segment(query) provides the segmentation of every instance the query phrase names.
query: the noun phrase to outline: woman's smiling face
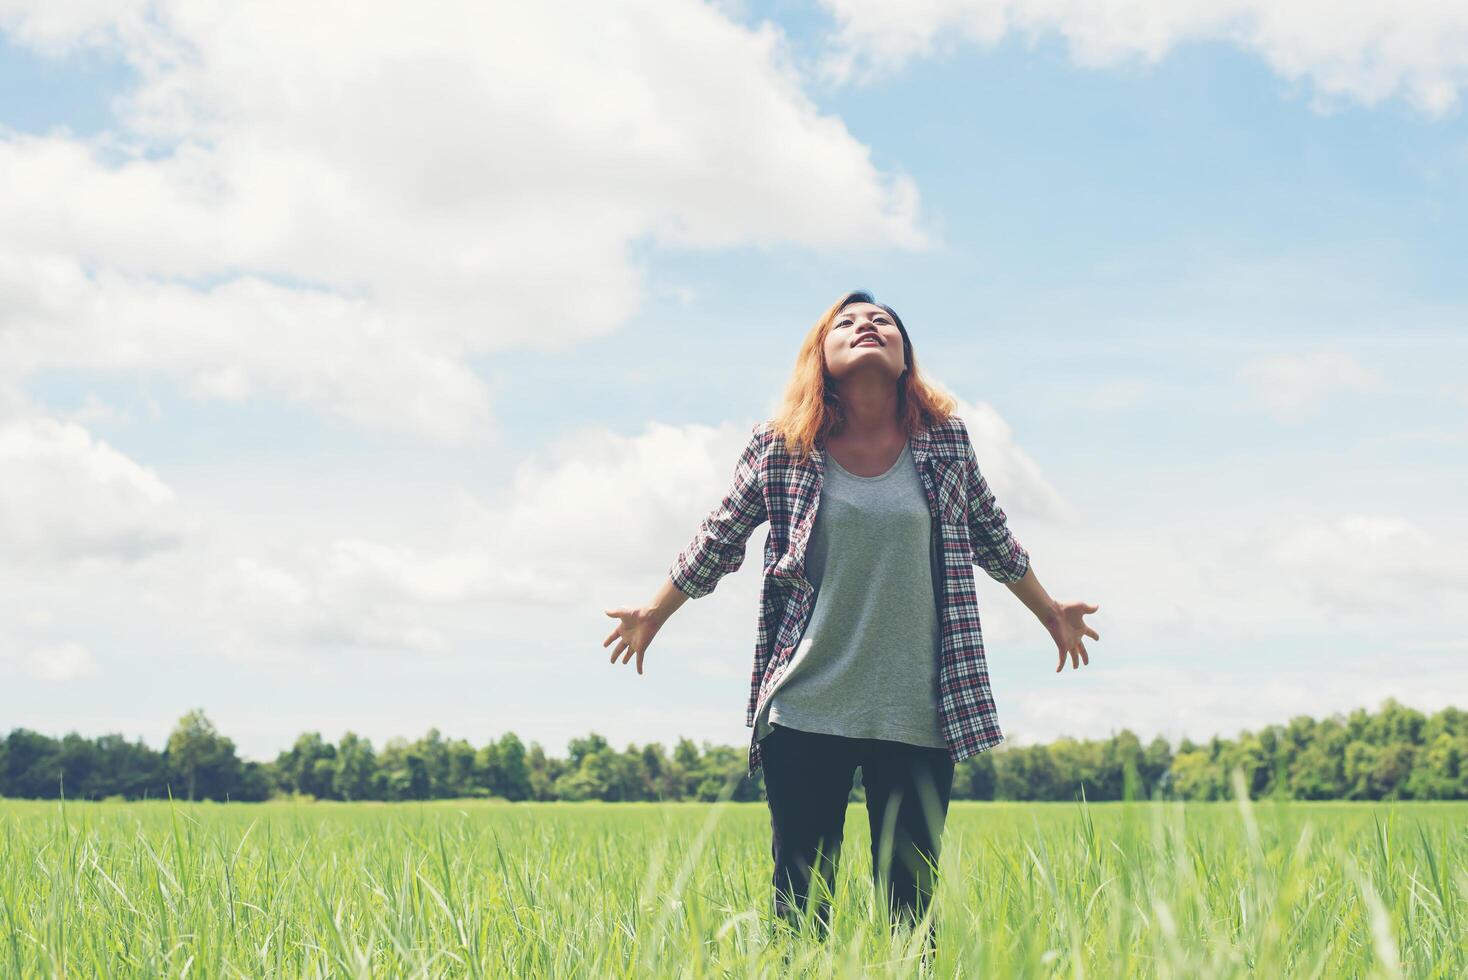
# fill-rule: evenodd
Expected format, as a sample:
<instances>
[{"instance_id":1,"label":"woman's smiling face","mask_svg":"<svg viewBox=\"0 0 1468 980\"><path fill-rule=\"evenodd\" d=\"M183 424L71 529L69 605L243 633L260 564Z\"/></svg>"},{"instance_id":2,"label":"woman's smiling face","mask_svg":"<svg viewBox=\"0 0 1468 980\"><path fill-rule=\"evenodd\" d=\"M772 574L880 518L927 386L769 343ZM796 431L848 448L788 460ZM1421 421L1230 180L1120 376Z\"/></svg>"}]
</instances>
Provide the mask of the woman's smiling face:
<instances>
[{"instance_id":1,"label":"woman's smiling face","mask_svg":"<svg viewBox=\"0 0 1468 980\"><path fill-rule=\"evenodd\" d=\"M843 307L834 320L824 342L824 352L828 372L835 378L843 378L855 370L879 369L894 379L900 377L906 365L902 334L890 315L879 306L870 303L856 302Z\"/></svg>"}]
</instances>

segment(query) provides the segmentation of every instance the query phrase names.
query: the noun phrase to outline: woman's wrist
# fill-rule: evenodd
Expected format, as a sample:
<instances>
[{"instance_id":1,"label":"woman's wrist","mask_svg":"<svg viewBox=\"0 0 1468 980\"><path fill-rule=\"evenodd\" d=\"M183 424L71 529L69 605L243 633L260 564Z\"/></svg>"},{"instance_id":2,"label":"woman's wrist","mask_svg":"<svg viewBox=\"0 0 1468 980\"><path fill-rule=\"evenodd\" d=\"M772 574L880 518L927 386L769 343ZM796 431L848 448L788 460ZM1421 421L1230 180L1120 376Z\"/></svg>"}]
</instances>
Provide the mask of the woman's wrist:
<instances>
[{"instance_id":1,"label":"woman's wrist","mask_svg":"<svg viewBox=\"0 0 1468 980\"><path fill-rule=\"evenodd\" d=\"M647 614L660 625L665 622L679 608L689 599L688 595L682 591L669 578L664 580L653 600L644 607Z\"/></svg>"}]
</instances>

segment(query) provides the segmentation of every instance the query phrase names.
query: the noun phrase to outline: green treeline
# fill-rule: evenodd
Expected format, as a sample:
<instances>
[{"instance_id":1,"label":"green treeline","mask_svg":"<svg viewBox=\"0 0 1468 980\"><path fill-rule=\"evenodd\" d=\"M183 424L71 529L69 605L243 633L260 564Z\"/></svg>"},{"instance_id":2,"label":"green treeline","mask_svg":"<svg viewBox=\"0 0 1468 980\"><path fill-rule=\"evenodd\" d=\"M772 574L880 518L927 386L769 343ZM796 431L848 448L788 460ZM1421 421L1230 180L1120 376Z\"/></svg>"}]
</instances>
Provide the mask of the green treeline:
<instances>
[{"instance_id":1,"label":"green treeline","mask_svg":"<svg viewBox=\"0 0 1468 980\"><path fill-rule=\"evenodd\" d=\"M49 799L160 798L254 801L293 795L342 800L418 800L438 798L501 797L510 800L716 800L731 787L730 799L749 801L763 799L762 775L746 777L746 746L698 746L684 737L669 753L660 742L618 751L597 733L571 741L566 758L550 758L537 742L527 747L513 732L477 748L465 740L447 740L435 728L414 742L392 738L379 751L365 738L347 732L336 745L308 732L272 762L245 761L199 710L182 717L161 752L114 734L88 739L72 732L59 740L18 727L0 745L0 796ZM1185 739L1175 749L1160 736L1145 745L1128 729L1102 740L1061 739L1037 746L1003 746L958 763L952 798L982 800L1073 800L1083 791L1088 800L1151 799L1215 800L1231 797L1229 773L1239 767L1254 798L1371 800L1375 799L1468 799L1468 713L1452 707L1428 716L1388 698L1374 714L1363 709L1318 720L1303 716L1228 740L1217 736L1202 744ZM862 794L859 778L852 799Z\"/></svg>"}]
</instances>

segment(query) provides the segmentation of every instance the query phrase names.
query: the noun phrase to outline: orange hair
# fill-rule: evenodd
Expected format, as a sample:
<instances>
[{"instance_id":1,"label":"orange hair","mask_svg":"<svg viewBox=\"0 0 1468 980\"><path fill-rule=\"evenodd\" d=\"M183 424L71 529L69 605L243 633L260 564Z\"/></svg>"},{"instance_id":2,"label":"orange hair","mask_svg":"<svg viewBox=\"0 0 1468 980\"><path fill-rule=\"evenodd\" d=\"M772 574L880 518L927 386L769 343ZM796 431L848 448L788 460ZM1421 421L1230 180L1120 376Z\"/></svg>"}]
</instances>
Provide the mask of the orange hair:
<instances>
[{"instance_id":1,"label":"orange hair","mask_svg":"<svg viewBox=\"0 0 1468 980\"><path fill-rule=\"evenodd\" d=\"M909 436L948 418L956 406L956 399L927 381L920 372L907 331L900 318L888 305L877 304L868 292L856 291L846 294L821 315L802 341L780 411L771 421L775 433L782 437L789 452L801 460L807 458L815 447L824 445L827 434L841 422L842 412L834 383L826 368L824 342L841 310L850 303L861 302L877 305L891 316L902 335L906 369L897 381L898 415Z\"/></svg>"}]
</instances>

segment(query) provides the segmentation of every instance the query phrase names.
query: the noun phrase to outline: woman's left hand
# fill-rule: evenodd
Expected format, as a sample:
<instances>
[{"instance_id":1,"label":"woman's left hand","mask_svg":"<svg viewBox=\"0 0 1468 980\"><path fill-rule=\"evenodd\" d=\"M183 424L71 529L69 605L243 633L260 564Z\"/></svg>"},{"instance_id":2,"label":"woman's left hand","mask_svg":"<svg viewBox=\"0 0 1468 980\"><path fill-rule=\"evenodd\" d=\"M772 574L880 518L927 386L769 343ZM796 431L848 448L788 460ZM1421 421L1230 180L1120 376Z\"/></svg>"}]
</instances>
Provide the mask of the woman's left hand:
<instances>
[{"instance_id":1,"label":"woman's left hand","mask_svg":"<svg viewBox=\"0 0 1468 980\"><path fill-rule=\"evenodd\" d=\"M1100 606L1077 601L1070 603L1056 603L1050 616L1045 618L1044 623L1058 645L1059 661L1056 672L1063 670L1067 655L1071 657L1072 669L1077 669L1080 665L1089 663L1089 657L1083 641L1086 636L1099 641L1099 634L1083 621L1083 615L1096 612Z\"/></svg>"}]
</instances>

